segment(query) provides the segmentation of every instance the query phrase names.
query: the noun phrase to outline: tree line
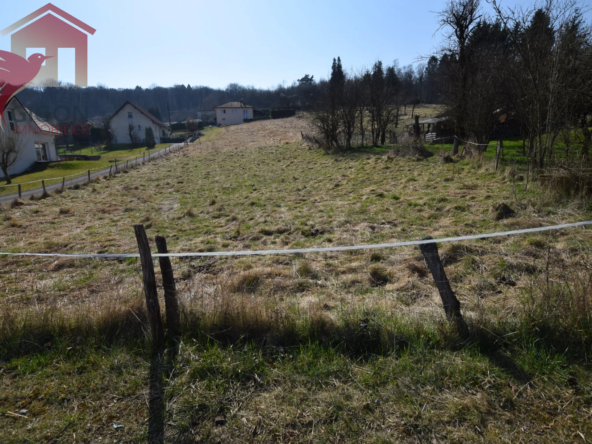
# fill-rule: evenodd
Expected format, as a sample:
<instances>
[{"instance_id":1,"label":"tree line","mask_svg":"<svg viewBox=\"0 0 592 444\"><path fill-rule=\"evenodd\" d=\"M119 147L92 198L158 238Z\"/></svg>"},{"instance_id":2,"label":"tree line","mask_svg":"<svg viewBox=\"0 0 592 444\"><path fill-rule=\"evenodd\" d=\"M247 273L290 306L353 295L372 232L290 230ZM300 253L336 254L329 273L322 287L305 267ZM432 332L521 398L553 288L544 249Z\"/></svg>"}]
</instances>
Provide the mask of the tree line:
<instances>
[{"instance_id":1,"label":"tree line","mask_svg":"<svg viewBox=\"0 0 592 444\"><path fill-rule=\"evenodd\" d=\"M126 101L130 101L152 113L156 117L166 123L171 122L183 121L188 118L201 118L200 111L213 111L215 106L231 101L242 101L258 109L283 109L310 110L320 94L320 82L307 74L290 85L278 85L274 88L264 89L232 83L225 88L213 88L205 86L177 85L170 87L153 86L149 88L140 87L121 89L109 88L103 85L80 88L73 86L66 88L53 86L25 88L18 96L22 103L41 117L53 123L67 124L72 123L78 124L88 121L101 122L101 117L110 116ZM438 99L429 96L431 90L427 84L422 70L409 66L402 69L407 83L413 84L417 91L409 96L409 103L415 100L434 101Z\"/></svg>"},{"instance_id":2,"label":"tree line","mask_svg":"<svg viewBox=\"0 0 592 444\"><path fill-rule=\"evenodd\" d=\"M556 152L554 148L561 135L568 138L575 132L579 133L582 144L581 158L588 158L591 139L589 115L592 111L592 43L590 27L576 1L570 0L549 0L522 8L504 8L498 0L492 0L493 15L485 15L480 0L450 0L439 14L439 24L447 33L442 49L448 60L442 66L439 88L441 101L446 107L446 114L452 118L457 132L478 143L487 143L500 122L512 119L520 128L524 143L524 153L532 166L542 168L551 162Z\"/></svg>"},{"instance_id":3,"label":"tree line","mask_svg":"<svg viewBox=\"0 0 592 444\"><path fill-rule=\"evenodd\" d=\"M384 145L388 135L397 129L401 114L405 113L408 105L414 106L422 102L421 98L426 84L431 87L433 83L424 81L425 69L421 66L416 77L410 69L400 69L396 63L385 67L382 61L377 61L371 68L354 73L345 73L340 57L333 60L330 78L319 82L316 98L311 107L313 111L313 121L320 134L322 147L329 151L337 151L351 148L354 143L354 137L357 136L359 144Z\"/></svg>"},{"instance_id":4,"label":"tree line","mask_svg":"<svg viewBox=\"0 0 592 444\"><path fill-rule=\"evenodd\" d=\"M480 0L449 0L438 16L440 28L445 31L445 38L437 54L430 56L426 64L419 65L414 72L377 62L369 69L345 74L339 57L333 60L330 78L317 84L317 97L313 106L315 123L325 148L332 151L351 148L355 136L360 144L383 145L388 133L396 131L401 113L405 111L405 105L423 102L442 104L456 135L475 143L486 144L495 136L503 137L503 131L510 127L517 128L523 138L524 154L532 166L541 168L550 163L556 151L555 147L560 136L568 146L575 131L581 142L581 156L588 159L592 139L589 116L592 112L592 42L590 28L576 2L572 0L547 0L543 3L522 8L503 8L497 0L492 0L493 14L489 16L483 13ZM458 145L454 144L454 154L458 154Z\"/></svg>"}]
</instances>

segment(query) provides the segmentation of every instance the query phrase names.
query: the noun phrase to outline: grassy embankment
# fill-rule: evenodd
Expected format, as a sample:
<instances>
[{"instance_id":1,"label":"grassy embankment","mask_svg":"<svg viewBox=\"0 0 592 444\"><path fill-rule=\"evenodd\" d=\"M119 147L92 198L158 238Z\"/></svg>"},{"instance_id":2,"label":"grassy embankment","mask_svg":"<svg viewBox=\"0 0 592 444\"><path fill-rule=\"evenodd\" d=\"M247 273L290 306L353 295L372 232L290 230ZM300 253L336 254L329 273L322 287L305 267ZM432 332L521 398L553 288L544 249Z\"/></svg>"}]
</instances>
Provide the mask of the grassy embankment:
<instances>
[{"instance_id":1,"label":"grassy embankment","mask_svg":"<svg viewBox=\"0 0 592 444\"><path fill-rule=\"evenodd\" d=\"M246 258L173 260L179 294L184 310L182 343L172 371L166 372L165 426L170 442L327 442L332 441L401 442L554 442L592 439L592 379L589 359L592 341L589 303L590 231L584 229L441 246L448 274L473 333L468 340L460 341L443 321L439 298L417 250L407 249ZM437 156L426 161L389 158L386 149L359 150L341 155L325 155L292 142L296 137L268 135L264 138L286 140L281 146L250 145L268 125L290 125L264 122L226 129L167 160L51 198L5 209L0 224L0 251L79 252L134 252L133 223L145 223L149 236L166 235L171 251L206 251L346 245L504 230L587 219L592 215L587 201L562 201L536 185L524 192L521 180L511 180L508 168L496 174L488 161L445 164ZM2 262L0 341L1 364L0 423L7 442L53 440L61 442L96 442L99 438L138 443L145 439L150 357L138 261L4 258ZM503 200L517 212L511 219L495 220L491 207ZM5 416L26 408L28 419Z\"/></svg>"},{"instance_id":2,"label":"grassy embankment","mask_svg":"<svg viewBox=\"0 0 592 444\"><path fill-rule=\"evenodd\" d=\"M169 144L157 144L154 149L148 149L145 147L133 147L126 145L118 145L106 146L98 150L92 147L85 147L67 153L70 154L96 156L101 156L100 160L93 161L79 160L71 160L58 162L47 164L40 164L35 167L33 171L16 176L11 179L14 186L0 188L0 195L16 193L17 186L15 185L45 179L47 185L61 181L63 176L80 175L85 174L88 169L95 170L98 168L107 168L115 162L122 162L140 157L169 146ZM204 135L204 140L208 140L216 130L207 128L203 131ZM26 190L39 187L39 183L22 185L22 190ZM6 185L6 181L0 178L0 186ZM66 154L62 149L60 154Z\"/></svg>"},{"instance_id":3,"label":"grassy embankment","mask_svg":"<svg viewBox=\"0 0 592 444\"><path fill-rule=\"evenodd\" d=\"M28 182L37 181L45 179L47 185L61 181L62 177L86 173L88 169L95 170L98 168L107 168L116 161L119 162L133 159L137 156L141 157L144 154L152 153L169 145L170 144L157 144L154 149L149 150L145 147L137 148L133 148L125 145L120 147L116 145L99 150L93 149L92 154L90 147L79 150L74 154L81 155L86 155L101 156L100 160L93 161L81 160L69 160L44 164L38 164L34 166L32 171L16 176L12 178L12 186L0 188L0 195L5 194L11 194L16 192L16 185L22 183L22 190L37 188L41 185L38 183L29 184ZM6 185L6 180L0 180L0 185Z\"/></svg>"}]
</instances>

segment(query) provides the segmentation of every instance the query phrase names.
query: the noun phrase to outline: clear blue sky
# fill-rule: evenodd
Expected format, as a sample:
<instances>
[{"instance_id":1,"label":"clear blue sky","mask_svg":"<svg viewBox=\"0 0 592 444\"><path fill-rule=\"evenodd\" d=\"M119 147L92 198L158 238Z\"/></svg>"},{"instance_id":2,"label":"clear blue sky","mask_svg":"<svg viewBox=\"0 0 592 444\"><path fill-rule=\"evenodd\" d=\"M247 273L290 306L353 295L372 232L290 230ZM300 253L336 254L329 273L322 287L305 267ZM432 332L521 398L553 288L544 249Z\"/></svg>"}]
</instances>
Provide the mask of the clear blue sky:
<instances>
[{"instance_id":1,"label":"clear blue sky","mask_svg":"<svg viewBox=\"0 0 592 444\"><path fill-rule=\"evenodd\" d=\"M416 62L419 57L428 55L438 47L442 35L434 33L438 26L435 11L440 10L445 2L433 0L410 1L394 0L227 0L220 1L188 0L147 1L115 0L86 1L76 0L54 0L54 4L98 30L95 35L89 37L89 85L104 84L110 87L125 87L184 84L224 87L232 82L266 88L284 82L288 84L308 73L318 78L327 76L333 57L340 56L345 68L369 67L378 59L389 64L397 58L401 66ZM19 1L3 7L0 17L0 30L44 5L48 1ZM0 49L10 50L10 36L0 37ZM530 4L527 0L506 0L505 5Z\"/></svg>"}]
</instances>

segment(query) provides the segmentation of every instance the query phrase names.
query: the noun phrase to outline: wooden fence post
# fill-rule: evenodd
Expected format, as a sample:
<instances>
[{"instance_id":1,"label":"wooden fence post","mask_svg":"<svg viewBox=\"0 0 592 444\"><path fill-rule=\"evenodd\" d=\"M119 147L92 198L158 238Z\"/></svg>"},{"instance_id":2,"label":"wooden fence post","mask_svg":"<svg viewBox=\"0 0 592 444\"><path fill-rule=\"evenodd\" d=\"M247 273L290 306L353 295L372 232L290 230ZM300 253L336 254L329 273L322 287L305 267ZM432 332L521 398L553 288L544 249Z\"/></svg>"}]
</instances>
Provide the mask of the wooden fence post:
<instances>
[{"instance_id":1,"label":"wooden fence post","mask_svg":"<svg viewBox=\"0 0 592 444\"><path fill-rule=\"evenodd\" d=\"M180 336L181 332L179 307L177 298L175 281L171 261L169 257L159 257L159 263L163 280L165 306L167 325L171 339L176 342ZM161 236L156 236L155 241L157 247L158 253L163 254L168 253L166 239Z\"/></svg>"},{"instance_id":2,"label":"wooden fence post","mask_svg":"<svg viewBox=\"0 0 592 444\"><path fill-rule=\"evenodd\" d=\"M455 323L458 332L461 337L467 337L469 333L468 328L462 316L460 309L460 303L456 297L452 289L439 256L437 245L436 243L420 244L421 252L427 264L440 295L447 318ZM428 236L422 240L428 240L433 238Z\"/></svg>"},{"instance_id":3,"label":"wooden fence post","mask_svg":"<svg viewBox=\"0 0 592 444\"><path fill-rule=\"evenodd\" d=\"M20 200L22 197L22 193L21 186L22 185L18 184L18 196Z\"/></svg>"},{"instance_id":4,"label":"wooden fence post","mask_svg":"<svg viewBox=\"0 0 592 444\"><path fill-rule=\"evenodd\" d=\"M139 251L143 276L144 289L148 316L150 322L153 344L155 350L159 350L163 348L164 344L164 331L158 298L154 268L148 239L143 224L134 225L134 229Z\"/></svg>"},{"instance_id":5,"label":"wooden fence post","mask_svg":"<svg viewBox=\"0 0 592 444\"><path fill-rule=\"evenodd\" d=\"M65 177L63 177L62 183L61 192L63 192L65 188Z\"/></svg>"},{"instance_id":6,"label":"wooden fence post","mask_svg":"<svg viewBox=\"0 0 592 444\"><path fill-rule=\"evenodd\" d=\"M501 153L503 146L503 142L502 140L498 140L497 144L495 160L495 171L499 170L498 169Z\"/></svg>"},{"instance_id":7,"label":"wooden fence post","mask_svg":"<svg viewBox=\"0 0 592 444\"><path fill-rule=\"evenodd\" d=\"M91 169L87 170L88 182L89 185L91 182L91 175L90 170Z\"/></svg>"},{"instance_id":8,"label":"wooden fence post","mask_svg":"<svg viewBox=\"0 0 592 444\"><path fill-rule=\"evenodd\" d=\"M453 148L453 155L458 155L459 149L459 141L457 137L455 136L454 135Z\"/></svg>"},{"instance_id":9,"label":"wooden fence post","mask_svg":"<svg viewBox=\"0 0 592 444\"><path fill-rule=\"evenodd\" d=\"M46 181L42 180L42 184L43 192L44 195L47 194L46 191L45 182Z\"/></svg>"}]
</instances>

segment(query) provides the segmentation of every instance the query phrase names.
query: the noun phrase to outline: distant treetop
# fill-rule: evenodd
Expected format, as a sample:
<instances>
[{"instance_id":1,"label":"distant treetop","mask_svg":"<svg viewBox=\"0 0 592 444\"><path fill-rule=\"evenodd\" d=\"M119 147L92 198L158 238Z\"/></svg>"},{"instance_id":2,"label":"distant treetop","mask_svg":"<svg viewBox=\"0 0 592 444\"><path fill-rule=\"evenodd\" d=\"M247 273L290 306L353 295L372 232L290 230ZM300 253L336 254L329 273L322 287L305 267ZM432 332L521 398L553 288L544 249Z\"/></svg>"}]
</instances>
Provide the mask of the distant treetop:
<instances>
[{"instance_id":1,"label":"distant treetop","mask_svg":"<svg viewBox=\"0 0 592 444\"><path fill-rule=\"evenodd\" d=\"M298 79L298 83L301 85L310 85L314 84L314 75L312 76L305 74L303 78Z\"/></svg>"}]
</instances>

